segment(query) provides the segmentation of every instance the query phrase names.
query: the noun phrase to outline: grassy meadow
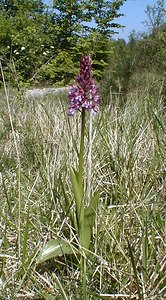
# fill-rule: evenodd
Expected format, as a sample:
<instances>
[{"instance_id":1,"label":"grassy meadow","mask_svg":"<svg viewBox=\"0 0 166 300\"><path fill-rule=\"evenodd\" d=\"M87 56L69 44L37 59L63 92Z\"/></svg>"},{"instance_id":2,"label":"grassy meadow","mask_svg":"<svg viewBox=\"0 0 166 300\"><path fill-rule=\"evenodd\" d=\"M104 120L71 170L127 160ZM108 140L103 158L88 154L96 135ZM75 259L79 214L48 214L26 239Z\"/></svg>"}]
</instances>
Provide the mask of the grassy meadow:
<instances>
[{"instance_id":1,"label":"grassy meadow","mask_svg":"<svg viewBox=\"0 0 166 300\"><path fill-rule=\"evenodd\" d=\"M86 282L86 297L84 293L83 284L79 261L80 257L79 251L72 254L57 256L39 264L37 258L44 244L48 241L58 236L62 237L70 243L74 239L75 232L70 221L69 212L73 210L72 200L73 196L70 180L70 167L78 165L78 151L80 135L80 117L79 112L70 118L66 114L68 100L66 93L52 95L36 98L15 94L7 89L0 91L0 245L0 300L24 299L29 300L97 299L164 300L166 296L165 289L165 214L164 207L166 195L166 120L163 95L160 88L151 94L148 87L136 90L124 97L120 95L111 95L107 104L102 98L99 115L91 117L88 111L86 115L86 130L84 168L85 196L90 192L99 192L99 203L97 208L90 249L90 254L87 258L85 276ZM65 204L70 198L71 204L67 211Z\"/></svg>"}]
</instances>

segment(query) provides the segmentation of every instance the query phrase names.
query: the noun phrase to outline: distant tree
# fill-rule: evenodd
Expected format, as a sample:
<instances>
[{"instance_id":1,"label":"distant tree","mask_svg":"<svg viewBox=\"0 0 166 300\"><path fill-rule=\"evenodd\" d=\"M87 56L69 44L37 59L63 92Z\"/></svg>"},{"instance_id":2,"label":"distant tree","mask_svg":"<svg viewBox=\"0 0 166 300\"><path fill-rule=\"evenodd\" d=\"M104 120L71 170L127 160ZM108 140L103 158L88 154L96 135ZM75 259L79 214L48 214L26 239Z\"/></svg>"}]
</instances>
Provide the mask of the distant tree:
<instances>
[{"instance_id":1,"label":"distant tree","mask_svg":"<svg viewBox=\"0 0 166 300\"><path fill-rule=\"evenodd\" d=\"M56 33L58 42L59 54L46 66L42 67L42 77L43 75L43 70L45 75L48 79L50 73L52 80L56 80L58 74L58 78L67 78L69 83L73 79L73 74L79 65L80 56L87 52L93 55L94 66L94 73L99 80L103 73L104 68L108 65L109 59L109 55L112 51L110 45L110 38L113 34L115 28L120 26L116 23L112 21L123 14L118 13L120 8L126 0L116 0L112 1L98 0L100 1L90 0L83 1L75 0L54 0L54 15L56 26ZM62 58L61 52L65 53L62 70L60 62ZM50 67L51 65L56 71L54 73L55 77L54 77ZM69 62L70 60L70 68L68 68Z\"/></svg>"},{"instance_id":2,"label":"distant tree","mask_svg":"<svg viewBox=\"0 0 166 300\"><path fill-rule=\"evenodd\" d=\"M111 37L115 33L115 29L121 27L115 20L118 16L119 17L124 15L119 12L121 6L123 5L126 0L117 0L113 1L99 0L93 0L88 2L91 3L91 16L95 23L96 30L101 33L106 37Z\"/></svg>"},{"instance_id":3,"label":"distant tree","mask_svg":"<svg viewBox=\"0 0 166 300\"><path fill-rule=\"evenodd\" d=\"M70 1L72 0L53 0L54 6L56 12L55 16L58 25L59 24L60 35L64 38L63 42L67 42L65 46L68 46L72 42L72 38L80 36L86 36L90 33L95 30L100 33L103 33L105 37L111 37L114 32L113 29L121 26L112 20L118 17L123 15L119 13L120 8L126 0L116 0L112 1L98 0L88 0L82 1L76 0Z\"/></svg>"},{"instance_id":4,"label":"distant tree","mask_svg":"<svg viewBox=\"0 0 166 300\"><path fill-rule=\"evenodd\" d=\"M165 1L163 0L157 0L156 4L152 5L154 6L147 5L146 11L147 20L143 23L145 23L149 31L149 33L154 35L159 31L162 26L166 21L166 10L164 4Z\"/></svg>"},{"instance_id":5,"label":"distant tree","mask_svg":"<svg viewBox=\"0 0 166 300\"><path fill-rule=\"evenodd\" d=\"M86 53L90 53L93 57L94 65L94 73L97 79L101 79L104 69L108 65L112 48L110 39L118 25L114 20L121 15L119 12L121 6L127 0L113 0L115 1L95 0L60 0L53 0L54 4L52 8L46 6L42 0L0 0L0 54L6 73L10 76L12 73L11 61L15 65L16 71L22 81L34 79L40 82L47 80L47 83L57 82L63 84L67 84L74 78L74 74L79 66L79 61L81 56Z\"/></svg>"}]
</instances>

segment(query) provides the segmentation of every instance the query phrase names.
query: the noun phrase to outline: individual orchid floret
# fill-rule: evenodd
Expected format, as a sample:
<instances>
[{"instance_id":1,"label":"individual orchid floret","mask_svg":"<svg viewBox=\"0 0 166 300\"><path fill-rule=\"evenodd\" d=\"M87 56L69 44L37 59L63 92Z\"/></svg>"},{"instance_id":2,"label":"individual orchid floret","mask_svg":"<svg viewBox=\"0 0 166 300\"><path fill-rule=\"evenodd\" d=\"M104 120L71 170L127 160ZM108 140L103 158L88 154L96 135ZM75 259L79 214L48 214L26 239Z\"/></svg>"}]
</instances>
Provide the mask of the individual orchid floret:
<instances>
[{"instance_id":1,"label":"individual orchid floret","mask_svg":"<svg viewBox=\"0 0 166 300\"><path fill-rule=\"evenodd\" d=\"M80 72L76 79L76 83L72 86L69 92L69 97L70 101L68 109L68 112L67 112L69 116L73 116L76 110L82 111L82 109L89 110L90 110L95 114L98 112L99 108L99 102L100 100L98 87L96 86L95 82L92 77L92 64L90 55L85 55L82 59L80 65Z\"/></svg>"}]
</instances>

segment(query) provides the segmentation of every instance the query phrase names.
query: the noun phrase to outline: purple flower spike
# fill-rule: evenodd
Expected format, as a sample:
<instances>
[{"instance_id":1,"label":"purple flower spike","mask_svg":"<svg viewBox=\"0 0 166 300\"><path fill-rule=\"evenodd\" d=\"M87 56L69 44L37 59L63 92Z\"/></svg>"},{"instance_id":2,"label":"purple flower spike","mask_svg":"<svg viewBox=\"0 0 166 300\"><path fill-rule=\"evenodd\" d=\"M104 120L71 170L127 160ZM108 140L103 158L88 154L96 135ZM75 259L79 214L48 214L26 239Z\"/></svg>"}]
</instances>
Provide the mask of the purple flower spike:
<instances>
[{"instance_id":1,"label":"purple flower spike","mask_svg":"<svg viewBox=\"0 0 166 300\"><path fill-rule=\"evenodd\" d=\"M91 110L95 115L98 112L99 108L99 100L100 100L98 87L96 85L92 77L92 64L90 55L85 55L82 59L80 65L80 72L76 79L76 83L72 86L69 92L69 97L70 101L67 113L69 116L73 116L76 110L82 111L82 107L83 108L87 110Z\"/></svg>"}]
</instances>

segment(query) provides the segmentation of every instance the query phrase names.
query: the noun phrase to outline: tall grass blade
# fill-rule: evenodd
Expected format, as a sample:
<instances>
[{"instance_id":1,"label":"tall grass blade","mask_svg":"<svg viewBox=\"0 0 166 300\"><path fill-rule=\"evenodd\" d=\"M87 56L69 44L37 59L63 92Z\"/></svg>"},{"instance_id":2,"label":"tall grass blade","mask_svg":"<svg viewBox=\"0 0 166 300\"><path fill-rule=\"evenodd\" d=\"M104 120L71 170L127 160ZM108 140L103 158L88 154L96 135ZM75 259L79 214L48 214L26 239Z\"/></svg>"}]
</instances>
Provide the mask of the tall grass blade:
<instances>
[{"instance_id":1,"label":"tall grass blade","mask_svg":"<svg viewBox=\"0 0 166 300\"><path fill-rule=\"evenodd\" d=\"M138 295L139 300L143 300L141 293L139 282L138 272L137 271L136 264L132 248L128 240L127 238L127 240L128 246L130 258L131 258L131 261L134 273L136 283Z\"/></svg>"},{"instance_id":2,"label":"tall grass blade","mask_svg":"<svg viewBox=\"0 0 166 300\"><path fill-rule=\"evenodd\" d=\"M29 206L28 209L26 218L26 222L23 235L23 244L22 242L23 246L23 252L22 256L23 254L22 261L23 265L24 265L27 254L27 247L28 241L29 225Z\"/></svg>"}]
</instances>

